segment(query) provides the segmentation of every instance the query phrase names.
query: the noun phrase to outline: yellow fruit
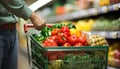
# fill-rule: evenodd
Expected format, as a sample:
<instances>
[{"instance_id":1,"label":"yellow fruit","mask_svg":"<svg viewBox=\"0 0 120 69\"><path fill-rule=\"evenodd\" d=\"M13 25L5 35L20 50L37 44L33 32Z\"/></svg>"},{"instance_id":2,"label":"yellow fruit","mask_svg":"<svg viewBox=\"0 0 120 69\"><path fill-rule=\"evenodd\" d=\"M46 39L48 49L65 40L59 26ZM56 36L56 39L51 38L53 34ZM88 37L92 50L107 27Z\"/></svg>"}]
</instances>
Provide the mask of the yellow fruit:
<instances>
[{"instance_id":1,"label":"yellow fruit","mask_svg":"<svg viewBox=\"0 0 120 69\"><path fill-rule=\"evenodd\" d=\"M92 19L87 20L89 21L84 20L78 21L75 25L76 29L79 30L90 31L92 27L92 25L93 25L95 21Z\"/></svg>"},{"instance_id":2,"label":"yellow fruit","mask_svg":"<svg viewBox=\"0 0 120 69\"><path fill-rule=\"evenodd\" d=\"M110 1L108 0L100 0L100 4L99 2L100 6L103 6L110 5Z\"/></svg>"},{"instance_id":3,"label":"yellow fruit","mask_svg":"<svg viewBox=\"0 0 120 69\"><path fill-rule=\"evenodd\" d=\"M72 35L76 34L78 37L82 35L81 34L80 31L74 28L70 29L70 35Z\"/></svg>"},{"instance_id":4,"label":"yellow fruit","mask_svg":"<svg viewBox=\"0 0 120 69\"><path fill-rule=\"evenodd\" d=\"M114 51L112 51L108 53L109 58L110 57L113 57Z\"/></svg>"},{"instance_id":5,"label":"yellow fruit","mask_svg":"<svg viewBox=\"0 0 120 69\"><path fill-rule=\"evenodd\" d=\"M93 25L95 22L95 20L91 19L89 19L88 22L88 24Z\"/></svg>"}]
</instances>

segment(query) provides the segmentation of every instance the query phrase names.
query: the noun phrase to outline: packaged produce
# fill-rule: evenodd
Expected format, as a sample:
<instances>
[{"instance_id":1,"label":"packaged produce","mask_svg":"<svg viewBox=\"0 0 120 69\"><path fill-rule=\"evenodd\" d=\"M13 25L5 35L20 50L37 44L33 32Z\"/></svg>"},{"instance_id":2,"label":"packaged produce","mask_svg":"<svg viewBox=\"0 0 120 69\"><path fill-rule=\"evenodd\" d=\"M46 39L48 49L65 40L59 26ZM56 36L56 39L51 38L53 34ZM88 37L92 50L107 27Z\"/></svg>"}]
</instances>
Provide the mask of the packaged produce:
<instances>
[{"instance_id":1,"label":"packaged produce","mask_svg":"<svg viewBox=\"0 0 120 69\"><path fill-rule=\"evenodd\" d=\"M93 46L108 46L108 44L104 37L101 36L96 34L91 34L87 36L87 41L88 45Z\"/></svg>"}]
</instances>

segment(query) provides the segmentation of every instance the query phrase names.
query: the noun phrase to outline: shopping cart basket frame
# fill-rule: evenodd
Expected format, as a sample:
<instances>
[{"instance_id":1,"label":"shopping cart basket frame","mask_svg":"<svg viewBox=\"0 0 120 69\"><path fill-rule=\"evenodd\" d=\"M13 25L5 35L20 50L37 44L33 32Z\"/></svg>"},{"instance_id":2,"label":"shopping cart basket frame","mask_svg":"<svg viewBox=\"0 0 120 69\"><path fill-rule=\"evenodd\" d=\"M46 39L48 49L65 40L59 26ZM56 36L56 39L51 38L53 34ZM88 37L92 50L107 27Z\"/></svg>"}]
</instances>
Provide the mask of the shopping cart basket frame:
<instances>
[{"instance_id":1,"label":"shopping cart basket frame","mask_svg":"<svg viewBox=\"0 0 120 69\"><path fill-rule=\"evenodd\" d=\"M33 37L30 36L31 35L31 33L28 33L29 30L28 30L29 28L34 28L33 24L24 24L24 31L26 35L26 40L27 40L27 52L28 52L28 60L29 60L29 64L30 64L30 66L34 66L32 65L32 57L31 57L31 46L30 45L31 45L30 39L32 39L33 42L36 42L36 46L39 46L39 43L38 44L36 40L32 39ZM44 48L44 50L47 50L47 51L65 50L65 48L62 48L62 47L57 47L57 48L56 47L44 48L43 46L42 48ZM108 48L106 48L106 46L105 46L101 48L100 46L94 47L90 49L99 48L99 51L101 49L102 50L104 48L106 49L106 52L108 52ZM81 49L76 47L77 48L69 47L66 50L69 50L72 51L73 50L74 51L74 49L79 50ZM82 47L82 51L83 49L87 50L87 48L89 49L89 47ZM50 26L51 27L53 24L47 24L47 26ZM108 57L108 55L106 54L106 60L108 60L107 56ZM107 69L107 66L106 66L106 69ZM106 64L107 65L107 63ZM31 37L31 38L30 37ZM32 67L31 68L32 68Z\"/></svg>"}]
</instances>

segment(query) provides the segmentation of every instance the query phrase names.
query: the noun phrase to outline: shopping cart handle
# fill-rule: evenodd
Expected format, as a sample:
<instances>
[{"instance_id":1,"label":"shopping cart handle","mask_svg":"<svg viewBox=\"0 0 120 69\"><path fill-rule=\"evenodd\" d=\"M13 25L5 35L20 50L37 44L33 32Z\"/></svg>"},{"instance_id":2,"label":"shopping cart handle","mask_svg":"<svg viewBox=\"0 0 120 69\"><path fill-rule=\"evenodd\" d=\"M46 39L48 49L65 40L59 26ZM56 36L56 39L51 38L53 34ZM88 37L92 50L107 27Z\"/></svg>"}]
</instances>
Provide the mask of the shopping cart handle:
<instances>
[{"instance_id":1,"label":"shopping cart handle","mask_svg":"<svg viewBox=\"0 0 120 69\"><path fill-rule=\"evenodd\" d=\"M34 25L32 24L24 24L24 32L27 33L28 32L28 28L34 28ZM50 27L54 24L46 24L46 26Z\"/></svg>"}]
</instances>

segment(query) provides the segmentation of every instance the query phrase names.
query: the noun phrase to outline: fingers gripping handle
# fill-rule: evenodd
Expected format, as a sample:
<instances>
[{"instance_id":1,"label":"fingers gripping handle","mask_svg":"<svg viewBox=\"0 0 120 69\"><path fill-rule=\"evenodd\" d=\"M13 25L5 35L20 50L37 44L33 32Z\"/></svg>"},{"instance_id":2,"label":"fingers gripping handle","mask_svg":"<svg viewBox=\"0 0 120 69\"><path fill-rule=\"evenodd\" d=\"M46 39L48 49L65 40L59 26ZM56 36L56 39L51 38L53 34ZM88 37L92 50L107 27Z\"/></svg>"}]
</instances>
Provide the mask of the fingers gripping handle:
<instances>
[{"instance_id":1,"label":"fingers gripping handle","mask_svg":"<svg viewBox=\"0 0 120 69\"><path fill-rule=\"evenodd\" d=\"M27 33L29 31L28 28L34 28L34 25L32 24L24 24L24 32ZM54 24L46 24L46 26L50 27Z\"/></svg>"}]
</instances>

